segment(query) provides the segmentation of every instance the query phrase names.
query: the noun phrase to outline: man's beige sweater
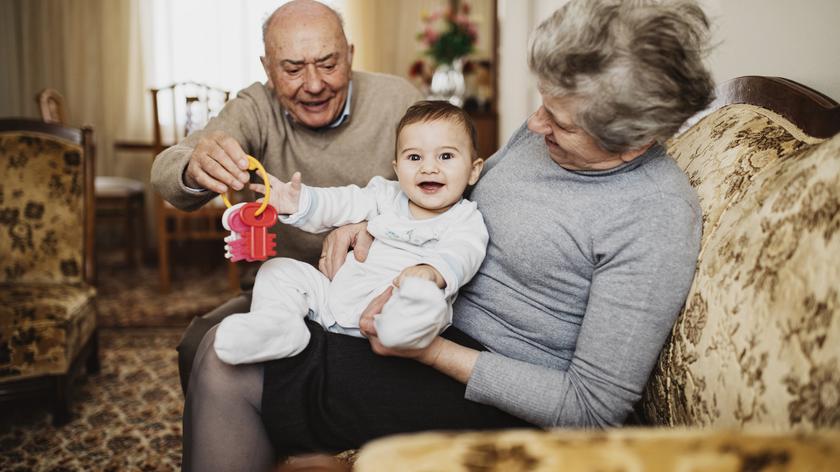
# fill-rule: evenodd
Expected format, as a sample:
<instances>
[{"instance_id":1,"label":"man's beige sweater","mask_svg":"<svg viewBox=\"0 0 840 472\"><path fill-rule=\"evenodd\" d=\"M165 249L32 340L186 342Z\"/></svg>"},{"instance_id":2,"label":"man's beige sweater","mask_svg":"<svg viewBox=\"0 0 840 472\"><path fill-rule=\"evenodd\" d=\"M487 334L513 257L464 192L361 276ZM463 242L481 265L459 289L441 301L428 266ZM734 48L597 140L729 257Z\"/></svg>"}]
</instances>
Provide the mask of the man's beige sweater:
<instances>
[{"instance_id":1,"label":"man's beige sweater","mask_svg":"<svg viewBox=\"0 0 840 472\"><path fill-rule=\"evenodd\" d=\"M304 184L322 187L354 184L363 186L374 176L395 177L391 162L394 158L396 125L408 107L422 97L419 91L404 79L392 76L354 71L352 78L352 92L349 119L338 127L314 130L293 122L283 109L273 91L264 84L256 83L239 92L237 97L228 102L218 116L210 120L204 130L196 132L159 154L153 163L151 179L156 190L173 205L184 210L196 210L217 195L209 191L196 194L186 189L181 178L193 149L203 134L220 129L238 141L246 153L259 159L268 172L283 181L288 181L294 172L301 171ZM278 224L273 231L277 232L277 255L315 263L320 252L322 236L307 234L290 226ZM256 174L252 180L262 182Z\"/></svg>"}]
</instances>

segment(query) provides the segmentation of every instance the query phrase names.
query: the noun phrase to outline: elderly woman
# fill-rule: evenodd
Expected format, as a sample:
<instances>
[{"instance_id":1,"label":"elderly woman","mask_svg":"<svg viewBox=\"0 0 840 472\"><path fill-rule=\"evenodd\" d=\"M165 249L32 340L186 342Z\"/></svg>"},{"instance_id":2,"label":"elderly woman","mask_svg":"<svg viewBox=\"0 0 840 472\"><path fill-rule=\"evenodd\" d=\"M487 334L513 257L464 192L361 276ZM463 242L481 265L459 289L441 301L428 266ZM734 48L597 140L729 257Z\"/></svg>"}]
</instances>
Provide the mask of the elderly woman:
<instances>
[{"instance_id":1,"label":"elderly woman","mask_svg":"<svg viewBox=\"0 0 840 472\"><path fill-rule=\"evenodd\" d=\"M462 290L455 306L454 325L423 351L391 351L379 344L372 321L390 294L386 292L373 301L364 315L362 326L368 340L328 333L312 324L310 345L299 356L259 365L231 367L220 362L211 348L213 331L205 337L195 362L185 417L185 468L199 470L266 470L277 456L310 451L334 451L358 447L370 439L393 433L433 429L473 429L532 426L606 427L622 424L639 396L690 287L699 246L702 214L687 179L661 146L686 119L710 103L713 83L701 60L708 28L706 17L695 3L614 0L572 1L548 18L533 34L528 63L537 78L543 104L491 160L471 196L483 213L491 237L486 258L474 280ZM347 249L340 241L355 240L357 258L365 253L364 233L357 227L344 230L327 245L325 272L332 273Z\"/></svg>"}]
</instances>

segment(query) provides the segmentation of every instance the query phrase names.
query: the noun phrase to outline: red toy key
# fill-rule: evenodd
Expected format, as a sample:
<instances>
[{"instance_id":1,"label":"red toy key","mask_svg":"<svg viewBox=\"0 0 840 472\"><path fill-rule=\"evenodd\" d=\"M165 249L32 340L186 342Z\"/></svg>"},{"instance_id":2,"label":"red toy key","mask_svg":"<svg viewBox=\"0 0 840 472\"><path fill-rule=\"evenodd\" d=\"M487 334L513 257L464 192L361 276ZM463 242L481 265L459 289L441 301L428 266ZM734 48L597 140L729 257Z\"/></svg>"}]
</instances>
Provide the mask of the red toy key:
<instances>
[{"instance_id":1,"label":"red toy key","mask_svg":"<svg viewBox=\"0 0 840 472\"><path fill-rule=\"evenodd\" d=\"M244 260L248 261L265 260L275 255L276 235L266 231L277 222L277 210L269 205L271 188L268 175L258 160L248 155L249 170L257 170L263 179L265 192L262 203L254 202L233 206L225 193L221 195L228 209L222 217L222 225L232 233L226 237L225 256L233 262Z\"/></svg>"},{"instance_id":2,"label":"red toy key","mask_svg":"<svg viewBox=\"0 0 840 472\"><path fill-rule=\"evenodd\" d=\"M239 214L242 222L249 227L242 235L249 253L246 259L250 261L261 260L265 260L272 256L276 255L275 249L276 241L275 243L276 234L268 233L267 229L274 225L277 220L277 211L270 205L265 206L264 211L258 215L256 213L262 205L261 203L251 202L241 207Z\"/></svg>"}]
</instances>

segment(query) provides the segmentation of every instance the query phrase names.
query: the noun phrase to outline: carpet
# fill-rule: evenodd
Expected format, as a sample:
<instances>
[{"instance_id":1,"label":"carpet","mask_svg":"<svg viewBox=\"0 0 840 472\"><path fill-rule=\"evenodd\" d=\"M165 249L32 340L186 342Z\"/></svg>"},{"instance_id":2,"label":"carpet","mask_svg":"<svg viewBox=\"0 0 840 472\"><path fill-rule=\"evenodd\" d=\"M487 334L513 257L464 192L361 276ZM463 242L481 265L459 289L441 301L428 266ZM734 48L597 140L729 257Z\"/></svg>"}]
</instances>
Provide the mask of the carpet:
<instances>
[{"instance_id":1,"label":"carpet","mask_svg":"<svg viewBox=\"0 0 840 472\"><path fill-rule=\"evenodd\" d=\"M237 294L228 287L226 266L217 264L209 267L191 266L179 267L173 278L171 291L167 294L160 294L158 273L156 268L143 267L131 269L117 265L100 265L98 269L97 294L98 326L127 328L134 327L185 327L194 316L205 314Z\"/></svg>"},{"instance_id":2,"label":"carpet","mask_svg":"<svg viewBox=\"0 0 840 472\"><path fill-rule=\"evenodd\" d=\"M176 345L182 332L181 328L105 329L100 331L102 373L95 376L80 376L73 391L72 421L61 427L52 426L49 412L40 405L25 406L4 413L0 425L0 470L12 472L37 471L170 471L180 469L182 397L178 378Z\"/></svg>"},{"instance_id":3,"label":"carpet","mask_svg":"<svg viewBox=\"0 0 840 472\"><path fill-rule=\"evenodd\" d=\"M227 270L225 265L181 264L173 275L172 291L168 294L159 294L157 269L153 267L130 268L121 263L120 253L102 253L98 261L97 303L100 344L101 373L95 376L80 375L72 391L72 420L62 427L54 428L45 402L3 405L0 417L0 471L171 471L180 470L182 397L178 375L176 346L185 327L193 317L210 311L235 295L227 286Z\"/></svg>"}]
</instances>

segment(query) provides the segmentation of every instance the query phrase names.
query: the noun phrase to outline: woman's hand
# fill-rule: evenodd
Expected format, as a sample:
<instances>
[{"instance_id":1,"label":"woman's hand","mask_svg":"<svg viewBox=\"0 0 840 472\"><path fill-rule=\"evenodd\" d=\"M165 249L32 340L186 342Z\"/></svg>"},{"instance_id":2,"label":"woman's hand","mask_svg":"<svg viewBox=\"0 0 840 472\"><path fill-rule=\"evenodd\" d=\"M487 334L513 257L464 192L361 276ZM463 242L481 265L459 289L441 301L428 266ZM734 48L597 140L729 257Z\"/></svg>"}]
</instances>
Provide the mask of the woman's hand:
<instances>
[{"instance_id":1,"label":"woman's hand","mask_svg":"<svg viewBox=\"0 0 840 472\"><path fill-rule=\"evenodd\" d=\"M371 345L372 350L378 355L408 358L417 360L428 365L432 365L440 353L441 344L442 338L438 337L426 348L418 349L394 349L383 346L376 335L376 330L374 320L375 316L381 313L382 309L393 293L393 287L388 287L384 292L373 299L366 309L362 313L359 324L361 333L367 337Z\"/></svg>"},{"instance_id":2,"label":"woman's hand","mask_svg":"<svg viewBox=\"0 0 840 472\"><path fill-rule=\"evenodd\" d=\"M357 261L364 262L374 239L367 231L367 222L343 226L331 232L324 241L318 265L320 271L331 280L343 264L350 249L354 249L354 255Z\"/></svg>"},{"instance_id":3,"label":"woman's hand","mask_svg":"<svg viewBox=\"0 0 840 472\"><path fill-rule=\"evenodd\" d=\"M269 198L269 203L277 210L278 214L285 215L290 215L298 212L301 189L301 176L300 172L295 172L292 177L291 181L287 183L282 182L272 175L268 173L268 177L271 187L271 192ZM253 183L248 186L254 191L265 195L265 187L263 184Z\"/></svg>"}]
</instances>

